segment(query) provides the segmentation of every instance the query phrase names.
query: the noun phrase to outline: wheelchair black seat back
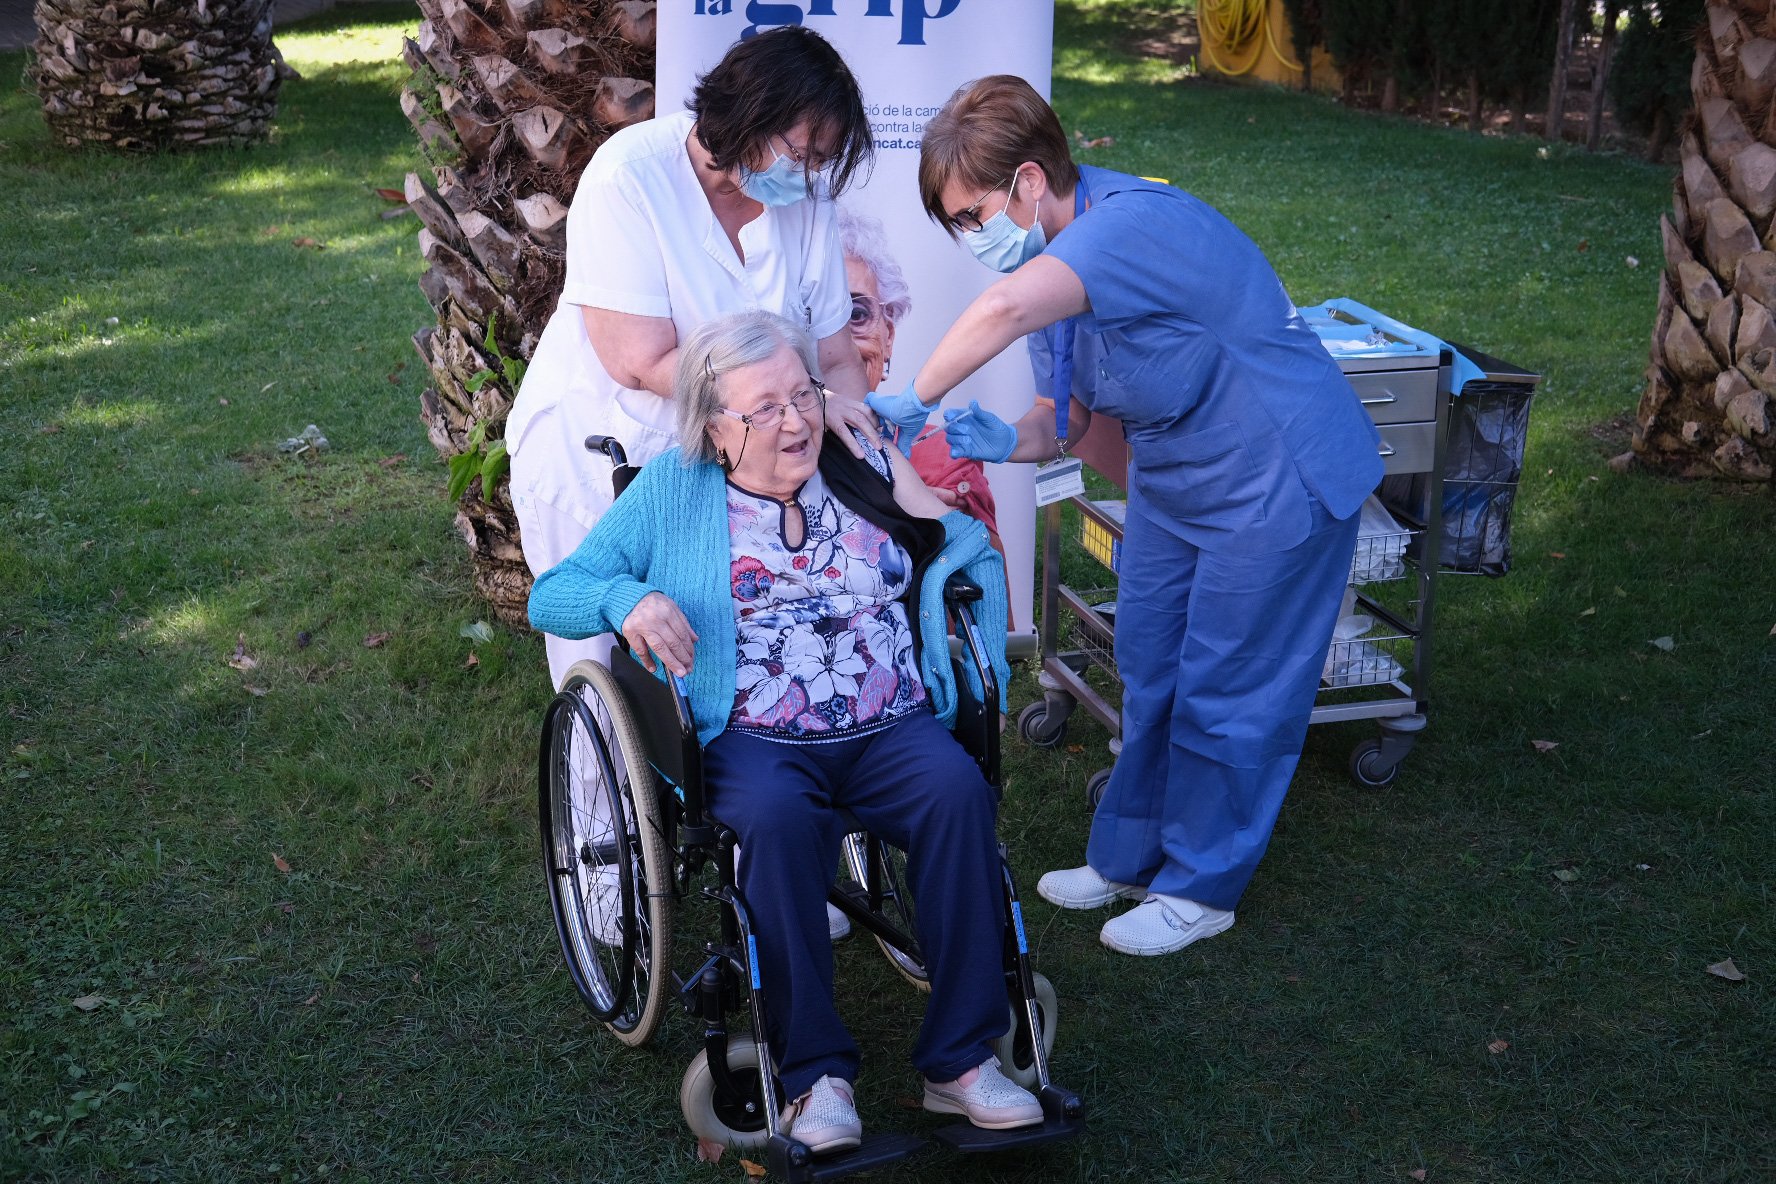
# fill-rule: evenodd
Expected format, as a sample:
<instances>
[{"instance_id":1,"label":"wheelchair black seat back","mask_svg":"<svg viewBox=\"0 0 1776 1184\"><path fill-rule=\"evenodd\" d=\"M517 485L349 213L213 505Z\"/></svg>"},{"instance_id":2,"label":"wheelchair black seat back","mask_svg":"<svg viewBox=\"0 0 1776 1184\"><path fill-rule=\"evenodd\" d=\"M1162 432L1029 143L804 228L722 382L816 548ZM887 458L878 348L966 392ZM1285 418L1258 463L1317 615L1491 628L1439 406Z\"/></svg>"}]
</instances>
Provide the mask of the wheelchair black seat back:
<instances>
[{"instance_id":1,"label":"wheelchair black seat back","mask_svg":"<svg viewBox=\"0 0 1776 1184\"><path fill-rule=\"evenodd\" d=\"M791 1181L824 1178L892 1163L927 1145L912 1136L871 1135L857 1151L817 1161L783 1129L781 1092L763 1037L771 983L760 981L755 943L771 938L755 933L735 876L735 835L705 810L701 752L683 684L651 675L620 644L608 664L577 663L545 712L539 750L539 816L544 867L556 928L570 977L587 1008L623 1043L637 1047L651 1041L672 1001L703 1022L703 1048L684 1074L679 1101L695 1134L735 1147L764 1147L772 1170ZM1008 1030L994 1048L1005 1074L1038 1094L1046 1116L1042 1126L989 1132L964 1125L937 1131L935 1137L960 1150L991 1150L1072 1137L1083 1127L1083 1108L1077 1096L1052 1083L1047 1066L1058 1020L1054 989L1030 964L1017 889L1001 847ZM897 971L917 988L929 989L917 935L917 908L906 888L905 854L847 819L842 874L828 900L873 939ZM1000 785L998 687L972 608L981 590L952 575L944 594L961 646L953 667L961 703L955 732L996 791ZM670 969L676 916L698 902L714 907L717 933L700 944L701 962L684 977ZM621 446L595 436L616 467L618 491L626 484ZM729 1034L727 1016L746 1011L749 1034Z\"/></svg>"}]
</instances>

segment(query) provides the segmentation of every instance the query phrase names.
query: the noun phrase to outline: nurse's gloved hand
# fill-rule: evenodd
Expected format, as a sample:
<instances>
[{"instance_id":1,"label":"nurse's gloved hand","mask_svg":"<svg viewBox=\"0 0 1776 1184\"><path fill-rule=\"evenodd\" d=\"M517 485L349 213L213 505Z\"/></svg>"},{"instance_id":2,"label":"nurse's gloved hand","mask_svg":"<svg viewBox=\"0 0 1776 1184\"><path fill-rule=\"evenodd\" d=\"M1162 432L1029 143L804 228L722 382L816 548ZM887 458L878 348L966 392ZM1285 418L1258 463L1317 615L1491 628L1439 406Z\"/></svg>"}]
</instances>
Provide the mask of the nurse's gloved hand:
<instances>
[{"instance_id":1,"label":"nurse's gloved hand","mask_svg":"<svg viewBox=\"0 0 1776 1184\"><path fill-rule=\"evenodd\" d=\"M866 403L883 421L886 428L896 434L896 443L904 455L909 457L913 443L929 417L931 409L919 400L911 381L903 392L897 393L875 392L866 397Z\"/></svg>"},{"instance_id":2,"label":"nurse's gloved hand","mask_svg":"<svg viewBox=\"0 0 1776 1184\"><path fill-rule=\"evenodd\" d=\"M967 410L945 410L944 419L952 458L969 458L987 462L1002 463L1009 460L1016 446L1018 437L1016 428L991 412L983 409L977 401L972 401Z\"/></svg>"}]
</instances>

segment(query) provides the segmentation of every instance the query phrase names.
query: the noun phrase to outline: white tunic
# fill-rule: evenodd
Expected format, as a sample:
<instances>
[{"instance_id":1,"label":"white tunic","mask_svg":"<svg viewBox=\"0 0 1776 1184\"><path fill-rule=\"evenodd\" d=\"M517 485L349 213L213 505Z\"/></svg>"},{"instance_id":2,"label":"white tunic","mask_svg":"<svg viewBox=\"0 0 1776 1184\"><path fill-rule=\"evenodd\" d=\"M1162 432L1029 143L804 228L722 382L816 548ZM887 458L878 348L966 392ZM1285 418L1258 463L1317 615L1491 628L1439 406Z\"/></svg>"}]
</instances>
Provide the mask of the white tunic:
<instances>
[{"instance_id":1,"label":"white tunic","mask_svg":"<svg viewBox=\"0 0 1776 1184\"><path fill-rule=\"evenodd\" d=\"M676 440L676 402L620 385L604 370L586 335L580 310L584 306L673 320L680 341L707 319L756 308L778 312L809 329L816 341L844 329L851 309L833 202L825 197L766 210L739 232L744 264L709 206L685 144L693 123L690 112L681 112L619 130L595 153L579 182L567 219L566 281L558 305L535 350L507 425L507 446L513 457L514 499L532 498L572 517L588 530L612 501L608 463L584 451L583 439L594 432L614 436L623 444L632 463L641 464L669 448Z\"/></svg>"}]
</instances>

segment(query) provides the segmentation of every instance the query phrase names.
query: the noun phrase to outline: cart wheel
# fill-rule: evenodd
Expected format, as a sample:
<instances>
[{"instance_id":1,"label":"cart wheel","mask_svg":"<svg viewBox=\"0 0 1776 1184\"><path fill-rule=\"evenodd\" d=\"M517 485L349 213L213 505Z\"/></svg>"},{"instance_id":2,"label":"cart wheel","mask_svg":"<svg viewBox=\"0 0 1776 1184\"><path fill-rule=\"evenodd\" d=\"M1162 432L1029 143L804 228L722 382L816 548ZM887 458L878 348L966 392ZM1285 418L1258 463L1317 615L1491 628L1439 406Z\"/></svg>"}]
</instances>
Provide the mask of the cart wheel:
<instances>
[{"instance_id":1,"label":"cart wheel","mask_svg":"<svg viewBox=\"0 0 1776 1184\"><path fill-rule=\"evenodd\" d=\"M681 1082L681 1109L693 1133L700 1139L709 1139L727 1147L741 1149L763 1146L769 1139L761 1087L757 1046L751 1038L737 1036L730 1039L726 1052L727 1066L743 1096L730 1098L720 1096L708 1066L707 1050L700 1051L688 1067Z\"/></svg>"},{"instance_id":2,"label":"cart wheel","mask_svg":"<svg viewBox=\"0 0 1776 1184\"><path fill-rule=\"evenodd\" d=\"M1112 774L1112 769L1107 768L1098 770L1089 777L1085 786L1085 795L1090 809L1095 812L1102 801Z\"/></svg>"},{"instance_id":3,"label":"cart wheel","mask_svg":"<svg viewBox=\"0 0 1776 1184\"><path fill-rule=\"evenodd\" d=\"M1046 701L1028 704L1018 715L1019 734L1028 743L1039 748L1055 748L1062 743L1066 731L1067 717L1050 711Z\"/></svg>"},{"instance_id":4,"label":"cart wheel","mask_svg":"<svg viewBox=\"0 0 1776 1184\"><path fill-rule=\"evenodd\" d=\"M994 1054L999 1060L1003 1074L1018 1085L1030 1090L1036 1089L1038 1084L1030 1028L1021 1008L1014 1002L1010 1008L1012 1024L1007 1033L991 1043ZM1058 1011L1057 997L1051 982L1039 972L1033 976L1034 992L1045 1055L1052 1054L1056 1035Z\"/></svg>"},{"instance_id":5,"label":"cart wheel","mask_svg":"<svg viewBox=\"0 0 1776 1184\"><path fill-rule=\"evenodd\" d=\"M1399 769L1398 763L1384 767L1381 762L1382 745L1378 739L1370 739L1361 742L1353 748L1348 765L1350 775L1357 784L1366 788L1379 789L1389 787L1397 777Z\"/></svg>"}]
</instances>

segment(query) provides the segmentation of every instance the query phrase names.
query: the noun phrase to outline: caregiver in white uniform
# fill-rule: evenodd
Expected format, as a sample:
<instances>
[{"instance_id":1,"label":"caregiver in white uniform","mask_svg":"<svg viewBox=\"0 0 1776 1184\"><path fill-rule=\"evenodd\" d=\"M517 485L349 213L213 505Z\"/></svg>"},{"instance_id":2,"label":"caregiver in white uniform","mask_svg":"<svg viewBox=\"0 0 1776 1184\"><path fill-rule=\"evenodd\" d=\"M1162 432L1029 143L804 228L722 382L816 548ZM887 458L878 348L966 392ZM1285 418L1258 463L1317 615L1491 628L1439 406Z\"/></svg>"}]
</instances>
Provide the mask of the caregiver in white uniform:
<instances>
[{"instance_id":1,"label":"caregiver in white uniform","mask_svg":"<svg viewBox=\"0 0 1776 1184\"><path fill-rule=\"evenodd\" d=\"M838 52L819 35L800 27L784 27L738 42L696 86L687 110L621 129L602 145L583 172L567 219L566 284L536 349L507 422L512 488L527 565L537 575L566 559L612 502L610 463L583 448L586 436L605 433L621 441L632 464L643 464L677 442L672 387L678 344L700 324L727 313L758 308L781 314L811 332L828 389L827 425L850 444L849 424L876 441L875 418L860 401L869 388L848 323L852 307L832 200L872 158L873 144L858 84ZM545 635L552 680L558 688L575 660L607 658L612 636L577 641Z\"/></svg>"}]
</instances>

